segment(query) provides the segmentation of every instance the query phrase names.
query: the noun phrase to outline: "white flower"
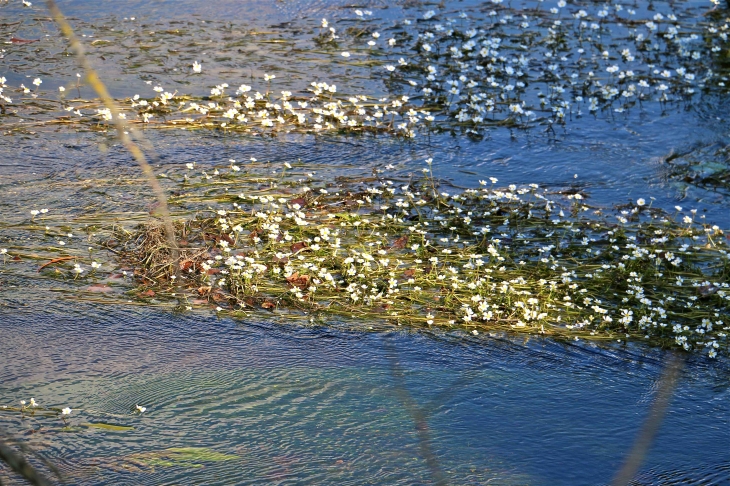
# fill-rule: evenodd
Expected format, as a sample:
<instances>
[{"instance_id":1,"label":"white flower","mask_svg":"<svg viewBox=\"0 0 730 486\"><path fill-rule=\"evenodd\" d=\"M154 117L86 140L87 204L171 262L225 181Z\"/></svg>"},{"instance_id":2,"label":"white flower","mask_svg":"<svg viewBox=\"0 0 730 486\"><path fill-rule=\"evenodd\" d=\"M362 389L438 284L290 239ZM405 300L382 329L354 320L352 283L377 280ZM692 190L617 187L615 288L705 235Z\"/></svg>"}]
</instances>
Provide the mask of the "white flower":
<instances>
[{"instance_id":1,"label":"white flower","mask_svg":"<svg viewBox=\"0 0 730 486\"><path fill-rule=\"evenodd\" d=\"M639 198L636 203L638 207L639 206L643 206L647 203L646 202L643 198Z\"/></svg>"},{"instance_id":2,"label":"white flower","mask_svg":"<svg viewBox=\"0 0 730 486\"><path fill-rule=\"evenodd\" d=\"M202 65L197 61L195 61L192 66L194 74L195 73L201 73L202 69Z\"/></svg>"},{"instance_id":3,"label":"white flower","mask_svg":"<svg viewBox=\"0 0 730 486\"><path fill-rule=\"evenodd\" d=\"M65 407L67 408L62 409L62 415L70 415L72 411L72 409L68 407Z\"/></svg>"},{"instance_id":4,"label":"white flower","mask_svg":"<svg viewBox=\"0 0 730 486\"><path fill-rule=\"evenodd\" d=\"M341 56L346 58L350 57L350 53L345 51L341 53Z\"/></svg>"},{"instance_id":5,"label":"white flower","mask_svg":"<svg viewBox=\"0 0 730 486\"><path fill-rule=\"evenodd\" d=\"M136 409L140 414L145 412L146 411L146 407L141 406L137 405L136 404Z\"/></svg>"}]
</instances>

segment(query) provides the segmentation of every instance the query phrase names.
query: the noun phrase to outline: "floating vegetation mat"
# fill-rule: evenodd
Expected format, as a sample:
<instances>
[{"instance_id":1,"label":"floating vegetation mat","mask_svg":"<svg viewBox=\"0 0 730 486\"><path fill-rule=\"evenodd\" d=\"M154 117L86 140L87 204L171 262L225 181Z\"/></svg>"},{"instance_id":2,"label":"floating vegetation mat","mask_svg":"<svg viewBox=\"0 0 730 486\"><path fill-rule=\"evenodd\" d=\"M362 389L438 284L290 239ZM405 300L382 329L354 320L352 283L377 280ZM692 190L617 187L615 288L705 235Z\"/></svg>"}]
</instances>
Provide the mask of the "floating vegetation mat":
<instances>
[{"instance_id":1,"label":"floating vegetation mat","mask_svg":"<svg viewBox=\"0 0 730 486\"><path fill-rule=\"evenodd\" d=\"M176 210L177 259L165 238L162 224L152 220L139 226L112 224L114 215L82 216L76 222L86 222L73 250L63 232L72 230L70 225L56 232L42 222L51 215L33 209L34 224L20 225L50 245L48 255L12 247L4 253L6 268L23 259L48 260L38 267L39 276L65 281L99 295L117 296L120 280L134 286L125 288L124 299L175 306L182 311L206 306L221 314L242 317L254 312L268 312L313 322L338 319L356 323L365 329L377 321L400 325L466 329L470 332L515 331L572 339L617 340L637 339L659 346L701 350L712 357L728 347L730 253L726 234L691 210L679 207L670 215L641 199L609 209L590 206L580 190L552 192L534 185L499 187L496 179L481 181L478 188L457 190L440 185L432 176L430 160L419 179L387 178L383 171L368 179L319 181L301 165L287 163L273 174L269 165L244 171L233 160L229 167L201 173L190 163L188 169L166 172L164 182L176 185L170 203ZM106 261L98 248L110 250Z\"/></svg>"},{"instance_id":2,"label":"floating vegetation mat","mask_svg":"<svg viewBox=\"0 0 730 486\"><path fill-rule=\"evenodd\" d=\"M163 180L173 188L179 254L166 243L160 223L131 228L129 215L88 212L66 225L47 209L33 209L31 222L0 224L0 229L16 232L2 241L5 268L36 259L38 279L65 280L71 293L89 279L85 290L114 302L118 280L137 287L123 296L147 304L176 305L181 310L210 305L223 314L243 315L261 310L314 321L338 317L370 326L376 319L398 325L468 328L470 332L505 330L544 334L569 339L640 340L661 346L703 351L712 357L728 347L728 248L725 233L685 208L667 214L641 199L613 208L591 207L580 190L556 195L536 185L499 187L496 178L471 189L440 187L427 165L424 178L386 179L381 172L372 178L316 180L303 165L283 165L276 174L234 161L209 173L168 171ZM436 130L482 137L491 127L542 128L555 134L554 127L582 116L627 117L644 110L659 117L663 110L690 108L702 98L726 94L728 19L720 7L700 8L691 3L655 2L643 8L625 4L523 2L517 8L496 1L464 5L462 9L404 10L405 18L378 17L387 11L354 10L335 19L302 19L264 31L227 22L150 22L132 18L96 23L76 22L75 28L85 36L87 50L130 95L118 100L128 124L161 129L208 129L266 135L289 132L384 133L410 139ZM0 77L0 125L6 135L31 135L42 129L108 130L112 114L96 100L82 98L83 84L61 38L20 38L14 32L50 29L50 20L33 14L0 26L10 39L2 54L6 67L29 75L28 86ZM50 65L55 85L43 74Z\"/></svg>"},{"instance_id":3,"label":"floating vegetation mat","mask_svg":"<svg viewBox=\"0 0 730 486\"><path fill-rule=\"evenodd\" d=\"M728 41L728 12L717 5L698 6L694 3L656 2L640 7L630 3L559 2L522 2L516 7L497 1L426 10L404 7L401 18L388 18L389 10L351 10L335 19L303 19L263 29L229 22L200 21L156 23L134 18L94 23L76 21L76 30L83 32L89 53L109 79L122 80L120 90L138 89L137 94L119 100L128 123L153 128L198 128L271 134L293 132L389 133L409 138L431 131L447 131L481 137L493 126L551 128L590 113L611 118L648 108L656 115L667 109L686 109L702 97L727 93ZM61 126L104 129L113 115L96 100L81 98L81 82L73 73L73 58L66 55L63 39L55 37L17 38L16 31L46 32L51 19L30 17L1 26L10 40L3 55L6 69L17 69L34 80L18 86L8 86L0 71L0 120L6 133ZM56 73L50 82L41 75L49 70ZM282 71L283 58L289 72Z\"/></svg>"}]
</instances>

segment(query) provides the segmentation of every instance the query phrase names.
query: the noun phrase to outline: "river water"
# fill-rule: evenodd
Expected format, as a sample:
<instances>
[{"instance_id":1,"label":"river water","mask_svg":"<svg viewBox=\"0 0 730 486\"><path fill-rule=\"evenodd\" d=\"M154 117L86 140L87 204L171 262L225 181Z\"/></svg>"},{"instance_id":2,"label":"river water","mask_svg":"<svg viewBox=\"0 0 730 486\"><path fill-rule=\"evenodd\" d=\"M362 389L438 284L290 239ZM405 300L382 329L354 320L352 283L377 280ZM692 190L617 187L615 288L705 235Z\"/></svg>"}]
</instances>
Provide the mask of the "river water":
<instances>
[{"instance_id":1,"label":"river water","mask_svg":"<svg viewBox=\"0 0 730 486\"><path fill-rule=\"evenodd\" d=\"M557 343L540 337L392 330L364 333L336 323L306 327L259 315L243 320L217 318L206 311L178 314L163 306L111 305L80 300L30 273L22 275L0 272L0 405L15 405L32 397L42 406L73 408L67 420L0 411L0 429L54 464L69 484L581 484L608 484L622 465L649 412L670 352L632 344ZM364 176L389 163L396 175L408 176L433 157L435 174L458 186L474 187L479 179L496 176L502 185L532 183L555 188L581 188L595 204L611 205L645 197L664 209L681 203L723 227L730 226L727 187L698 186L688 177L672 175L666 159L672 153L694 153L704 175L720 164L708 148L725 145L728 131L727 97L711 93L690 108L647 106L641 114L613 118L585 117L552 134L539 130L514 131L496 129L480 140L442 134L410 142L387 138L293 135L270 138L211 132L151 131L146 134L160 172L192 161L204 168L226 165L229 158L307 162L321 177ZM83 185L84 180L112 180L137 173L129 158L107 134L61 129L0 137L0 213L5 224L0 245L20 244L27 235L6 229L26 218L27 207L50 207L67 219L93 211L145 214L150 194L143 181L100 190ZM688 355L668 410L635 484L730 484L730 361ZM152 23L198 20L271 28L308 17L336 19L353 10L334 0L258 2L129 2L60 2L67 15L89 25L109 24L133 17ZM16 85L43 74L45 84L66 83L76 67L66 58L22 62L6 53L12 64L0 65L0 74ZM146 78L110 67L110 86L120 97L133 95ZM45 35L19 5L4 5L3 20L23 19L14 36L28 38ZM394 5L372 0L357 7L374 10L388 22L409 14L412 2ZM291 58L303 84L316 68ZM13 485L16 478L0 467L0 479ZM454 11L476 2L447 2ZM269 63L276 62L278 53L264 51Z\"/></svg>"}]
</instances>

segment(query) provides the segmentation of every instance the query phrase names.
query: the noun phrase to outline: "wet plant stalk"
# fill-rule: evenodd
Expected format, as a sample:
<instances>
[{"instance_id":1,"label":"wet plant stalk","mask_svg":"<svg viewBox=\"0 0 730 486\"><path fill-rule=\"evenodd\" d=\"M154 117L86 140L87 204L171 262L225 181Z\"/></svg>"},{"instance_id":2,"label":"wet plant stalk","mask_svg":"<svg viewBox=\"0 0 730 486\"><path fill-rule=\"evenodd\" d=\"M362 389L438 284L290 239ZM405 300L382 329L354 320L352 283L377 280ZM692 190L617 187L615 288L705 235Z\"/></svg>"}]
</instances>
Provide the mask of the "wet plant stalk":
<instances>
[{"instance_id":1,"label":"wet plant stalk","mask_svg":"<svg viewBox=\"0 0 730 486\"><path fill-rule=\"evenodd\" d=\"M668 359L659 381L657 393L645 422L624 464L612 482L613 486L624 486L629 485L641 466L658 431L672 399L685 360L677 354L673 354Z\"/></svg>"},{"instance_id":2,"label":"wet plant stalk","mask_svg":"<svg viewBox=\"0 0 730 486\"><path fill-rule=\"evenodd\" d=\"M118 139L131 154L141 169L146 179L153 191L159 203L159 211L163 219L166 238L173 256L173 262L175 269L175 274L179 273L177 253L178 249L166 196L143 152L135 142L130 138L129 133L130 128L122 118L114 100L110 95L105 85L101 80L85 54L83 46L78 39L69 23L56 4L54 0L47 0L46 4L52 17L76 54L85 73L88 82L98 95L106 108L110 111Z\"/></svg>"}]
</instances>

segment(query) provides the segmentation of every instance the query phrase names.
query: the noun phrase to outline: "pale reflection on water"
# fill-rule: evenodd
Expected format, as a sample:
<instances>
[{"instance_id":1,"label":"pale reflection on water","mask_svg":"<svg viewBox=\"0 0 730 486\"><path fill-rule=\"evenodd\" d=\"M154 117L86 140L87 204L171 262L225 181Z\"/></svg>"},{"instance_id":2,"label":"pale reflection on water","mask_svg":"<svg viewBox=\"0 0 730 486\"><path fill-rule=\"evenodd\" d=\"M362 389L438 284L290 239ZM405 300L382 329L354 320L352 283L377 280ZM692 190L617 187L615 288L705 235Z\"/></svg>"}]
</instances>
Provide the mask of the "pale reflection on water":
<instances>
[{"instance_id":1,"label":"pale reflection on water","mask_svg":"<svg viewBox=\"0 0 730 486\"><path fill-rule=\"evenodd\" d=\"M52 423L31 436L25 435L36 422L14 414L0 413L1 424L58 463L73 484L116 484L120 481L166 484L184 480L217 484L243 484L270 481L339 484L407 484L431 482L431 472L423 459L423 429L443 475L454 484L482 484L492 478L502 484L598 484L608 482L620 465L650 405L662 365L662 352L631 348L599 349L589 344L563 345L540 339L511 339L403 332L375 333L220 320L204 315L174 315L138 309L102 309L95 305L47 303L46 310L22 309L3 313L0 336L4 352L0 380L0 395L3 404L32 396L41 404L74 408L70 423L102 422L135 427L130 431L120 432L83 428L63 434ZM730 370L724 362L709 364L699 357L688 364L645 469L670 477L684 470L697 485L727 468L728 419L730 412L727 380ZM188 463L149 466L150 456L172 447L205 447L236 459L204 462L203 470ZM410 406L424 411L417 427ZM142 416L132 413L138 403L148 408ZM138 469L122 472L136 460Z\"/></svg>"}]
</instances>

